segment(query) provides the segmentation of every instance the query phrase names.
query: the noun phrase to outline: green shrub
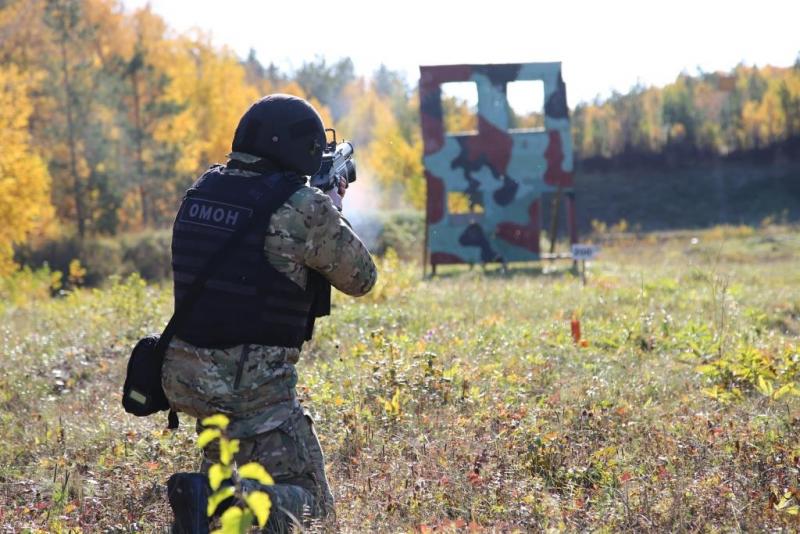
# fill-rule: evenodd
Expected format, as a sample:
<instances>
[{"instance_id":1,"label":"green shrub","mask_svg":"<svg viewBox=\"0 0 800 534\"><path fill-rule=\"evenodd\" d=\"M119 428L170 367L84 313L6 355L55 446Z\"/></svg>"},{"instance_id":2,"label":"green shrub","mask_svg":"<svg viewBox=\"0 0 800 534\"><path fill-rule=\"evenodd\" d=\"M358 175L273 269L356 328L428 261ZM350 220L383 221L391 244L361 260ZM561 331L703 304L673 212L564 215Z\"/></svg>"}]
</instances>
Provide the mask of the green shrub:
<instances>
[{"instance_id":1,"label":"green shrub","mask_svg":"<svg viewBox=\"0 0 800 534\"><path fill-rule=\"evenodd\" d=\"M15 261L22 266L36 270L46 267L52 271L62 273L66 287L71 285L70 264L77 259L85 270L81 285L98 286L112 275L126 276L137 272L144 280L153 281L168 279L171 275L171 230L165 229L108 237L93 237L82 240L74 235L19 247L15 252ZM373 253L382 256L391 248L401 260L415 260L421 257L424 235L424 216L421 212L409 211L398 211L386 213L354 216L352 222L357 232Z\"/></svg>"},{"instance_id":2,"label":"green shrub","mask_svg":"<svg viewBox=\"0 0 800 534\"><path fill-rule=\"evenodd\" d=\"M79 256L79 242L75 239L70 237L65 239L44 241L35 245L27 243L18 247L15 251L15 261L23 267L29 267L35 269L46 267L54 271L67 272L70 261Z\"/></svg>"},{"instance_id":3,"label":"green shrub","mask_svg":"<svg viewBox=\"0 0 800 534\"><path fill-rule=\"evenodd\" d=\"M26 245L17 249L15 259L20 265L36 269L47 267L53 271L69 274L70 263L77 258L86 271L83 281L86 285L94 286L98 285L106 278L112 274L127 274L123 268L121 247L118 241L106 237L90 239L81 241L77 236L70 236L56 240L49 240L34 246Z\"/></svg>"},{"instance_id":4,"label":"green shrub","mask_svg":"<svg viewBox=\"0 0 800 534\"><path fill-rule=\"evenodd\" d=\"M422 254L424 238L424 214L416 211L400 211L388 213L381 217L382 226L378 233L377 239L373 249L376 254L383 255L389 249L395 250L401 259L419 259Z\"/></svg>"},{"instance_id":5,"label":"green shrub","mask_svg":"<svg viewBox=\"0 0 800 534\"><path fill-rule=\"evenodd\" d=\"M62 273L52 271L46 267L36 270L25 267L7 276L0 277L0 313L7 306L23 307L49 299L54 292L61 288L62 282Z\"/></svg>"},{"instance_id":6,"label":"green shrub","mask_svg":"<svg viewBox=\"0 0 800 534\"><path fill-rule=\"evenodd\" d=\"M48 268L53 271L63 272L65 281L70 270L70 263L77 259L85 272L83 284L89 286L98 286L112 275L127 275L138 272L144 279L154 281L169 277L171 273L170 258L170 233L167 229L113 237L94 237L81 240L75 235L56 240L50 240L34 245L25 245L16 250L15 259L20 265L34 269Z\"/></svg>"},{"instance_id":7,"label":"green shrub","mask_svg":"<svg viewBox=\"0 0 800 534\"><path fill-rule=\"evenodd\" d=\"M137 272L145 279L150 281L168 279L171 275L171 233L165 230L143 233L130 236L123 240L124 261L133 270Z\"/></svg>"},{"instance_id":8,"label":"green shrub","mask_svg":"<svg viewBox=\"0 0 800 534\"><path fill-rule=\"evenodd\" d=\"M120 242L114 238L100 238L86 241L79 246L79 253L75 258L79 259L86 272L84 283L89 286L98 286L112 274L130 274L123 264L123 250ZM68 266L64 272L69 272Z\"/></svg>"}]
</instances>

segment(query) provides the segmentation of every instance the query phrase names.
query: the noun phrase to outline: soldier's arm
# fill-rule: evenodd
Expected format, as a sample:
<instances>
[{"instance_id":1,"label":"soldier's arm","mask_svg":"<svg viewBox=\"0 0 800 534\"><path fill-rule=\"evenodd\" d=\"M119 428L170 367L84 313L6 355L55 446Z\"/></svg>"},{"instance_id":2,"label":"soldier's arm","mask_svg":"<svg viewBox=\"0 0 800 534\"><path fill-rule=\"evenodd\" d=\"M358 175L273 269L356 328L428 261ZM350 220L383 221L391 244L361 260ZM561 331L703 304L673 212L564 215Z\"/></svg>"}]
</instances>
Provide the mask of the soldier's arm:
<instances>
[{"instance_id":1,"label":"soldier's arm","mask_svg":"<svg viewBox=\"0 0 800 534\"><path fill-rule=\"evenodd\" d=\"M309 200L306 222L308 232L303 255L303 262L307 267L317 270L337 289L349 295L358 296L366 294L374 285L377 278L377 269L366 247L357 236L326 194L316 191Z\"/></svg>"}]
</instances>

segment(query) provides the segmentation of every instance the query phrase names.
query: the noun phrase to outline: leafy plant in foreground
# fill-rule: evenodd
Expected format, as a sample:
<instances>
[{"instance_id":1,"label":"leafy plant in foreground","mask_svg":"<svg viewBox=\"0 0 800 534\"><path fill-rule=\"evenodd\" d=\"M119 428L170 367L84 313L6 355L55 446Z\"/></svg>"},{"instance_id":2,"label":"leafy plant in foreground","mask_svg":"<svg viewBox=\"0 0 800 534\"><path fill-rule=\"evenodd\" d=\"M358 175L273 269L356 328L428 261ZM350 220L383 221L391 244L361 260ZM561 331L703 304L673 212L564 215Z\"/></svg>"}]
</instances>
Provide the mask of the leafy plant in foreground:
<instances>
[{"instance_id":1,"label":"leafy plant in foreground","mask_svg":"<svg viewBox=\"0 0 800 534\"><path fill-rule=\"evenodd\" d=\"M723 402L728 402L741 397L745 392L756 391L771 399L776 400L787 394L800 395L800 390L795 381L800 379L800 357L795 350L789 349L774 354L751 346L744 346L737 350L727 352L697 367L697 371L711 381L711 386L703 390L705 394Z\"/></svg>"},{"instance_id":2,"label":"leafy plant in foreground","mask_svg":"<svg viewBox=\"0 0 800 534\"><path fill-rule=\"evenodd\" d=\"M197 446L204 448L215 440L219 440L219 462L211 466L208 474L210 486L214 492L208 499L207 515L211 517L222 503L232 497L238 502L246 503L244 507L234 505L226 509L221 516L221 528L211 534L245 534L255 519L260 527L264 527L270 514L271 501L267 493L260 491L244 491L241 483L242 479L252 479L263 485L273 485L274 481L264 468L256 462L251 462L239 467L234 460L234 455L239 449L239 440L227 438L224 433L229 421L226 416L219 414L203 419L202 424L207 428L198 436Z\"/></svg>"}]
</instances>

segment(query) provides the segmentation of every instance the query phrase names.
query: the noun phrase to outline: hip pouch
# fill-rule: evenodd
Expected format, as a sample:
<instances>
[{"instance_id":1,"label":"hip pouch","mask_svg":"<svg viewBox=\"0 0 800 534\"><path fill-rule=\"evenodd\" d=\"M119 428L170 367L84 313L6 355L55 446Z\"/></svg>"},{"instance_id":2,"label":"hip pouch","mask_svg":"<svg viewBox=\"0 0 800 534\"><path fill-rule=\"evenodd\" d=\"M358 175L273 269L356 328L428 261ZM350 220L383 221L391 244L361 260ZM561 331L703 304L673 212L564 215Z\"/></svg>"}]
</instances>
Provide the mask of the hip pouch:
<instances>
[{"instance_id":1,"label":"hip pouch","mask_svg":"<svg viewBox=\"0 0 800 534\"><path fill-rule=\"evenodd\" d=\"M168 410L170 407L163 389L161 381L161 370L163 359L162 355L157 354L157 347L160 336L156 334L152 334L138 341L130 356L127 367L127 372L123 388L123 396L122 403L125 411L136 416L147 416L163 410Z\"/></svg>"}]
</instances>

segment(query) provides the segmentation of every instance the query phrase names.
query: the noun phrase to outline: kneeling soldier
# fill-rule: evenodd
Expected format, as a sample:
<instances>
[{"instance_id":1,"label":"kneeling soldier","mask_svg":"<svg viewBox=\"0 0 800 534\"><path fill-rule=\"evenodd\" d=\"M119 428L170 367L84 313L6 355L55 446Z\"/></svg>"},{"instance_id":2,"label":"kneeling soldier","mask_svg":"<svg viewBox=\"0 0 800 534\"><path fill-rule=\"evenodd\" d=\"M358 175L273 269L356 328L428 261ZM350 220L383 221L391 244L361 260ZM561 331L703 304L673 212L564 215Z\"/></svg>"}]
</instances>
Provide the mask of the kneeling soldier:
<instances>
[{"instance_id":1,"label":"kneeling soldier","mask_svg":"<svg viewBox=\"0 0 800 534\"><path fill-rule=\"evenodd\" d=\"M172 408L199 418L221 413L229 417L228 435L241 441L236 463L260 462L277 483L269 491L273 501L271 529L289 529L292 516L322 517L333 512L333 497L326 478L323 455L310 418L296 399L297 364L303 342L312 337L315 318L329 314L331 285L351 296L365 295L376 282L377 271L368 251L338 211L345 185L326 194L307 185L307 177L318 172L327 138L319 114L304 100L286 95L270 95L254 103L239 121L227 164L210 167L187 192L174 223L172 248L176 308L209 259L241 224L245 224L260 206L268 212L252 224L221 267L210 275L200 296L173 339L166 354L162 374L163 387ZM203 472L218 460L218 451L209 446L204 452Z\"/></svg>"}]
</instances>

